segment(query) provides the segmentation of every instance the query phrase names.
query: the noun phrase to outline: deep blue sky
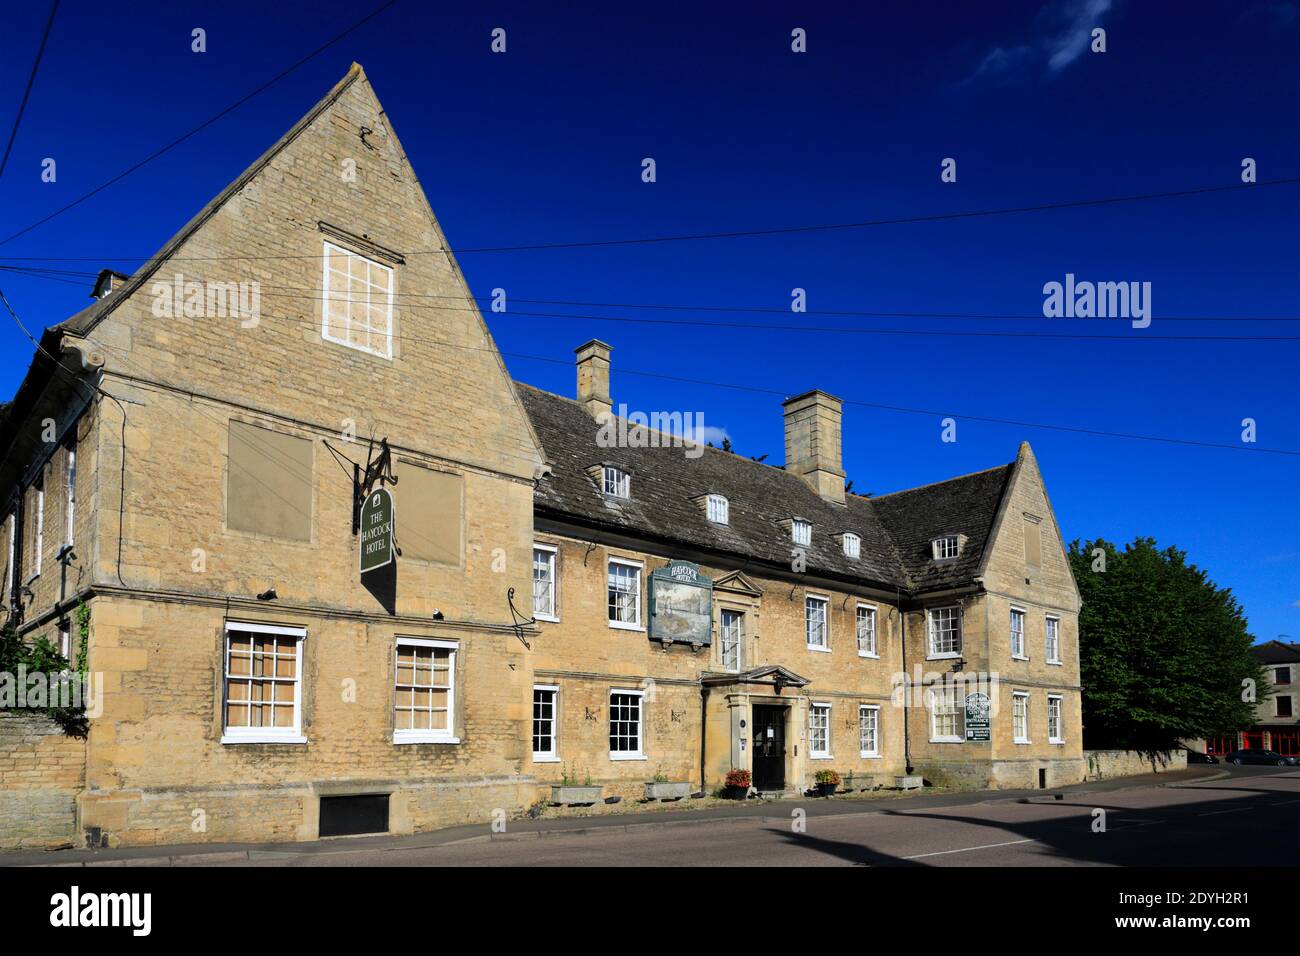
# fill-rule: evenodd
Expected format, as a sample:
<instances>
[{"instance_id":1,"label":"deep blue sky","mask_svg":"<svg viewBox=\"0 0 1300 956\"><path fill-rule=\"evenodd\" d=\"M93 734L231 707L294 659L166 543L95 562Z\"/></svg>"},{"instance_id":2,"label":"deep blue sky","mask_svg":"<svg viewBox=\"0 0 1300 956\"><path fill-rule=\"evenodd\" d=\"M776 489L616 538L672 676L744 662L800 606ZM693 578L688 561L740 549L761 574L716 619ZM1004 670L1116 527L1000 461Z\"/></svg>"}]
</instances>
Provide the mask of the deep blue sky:
<instances>
[{"instance_id":1,"label":"deep blue sky","mask_svg":"<svg viewBox=\"0 0 1300 956\"><path fill-rule=\"evenodd\" d=\"M1261 179L1300 176L1300 26L1293 1L840 4L809 14L804 4L654 5L426 4L405 0L203 132L82 205L0 248L3 256L94 257L95 262L39 262L55 269L133 268L301 116L358 59L366 68L454 248L732 230L911 216L1238 183L1241 158L1255 157ZM962 414L1238 444L1242 417L1258 420L1259 445L1300 451L1299 342L1157 342L1150 335L1300 335L1300 323L1169 322L1161 316L1300 316L1300 187L1290 185L1125 205L767 238L461 256L476 295L500 286L517 298L788 308L792 287L807 288L810 309L1039 314L1043 284L1072 272L1084 279L1151 281L1156 321L1144 334L1121 322L936 320L551 308L556 311L809 325L1126 334L1126 340L856 335L651 326L606 321L488 315L502 351L552 356L565 366L506 356L516 378L571 395L573 347L595 335L614 344L614 397L634 409L700 411L744 453L782 458L780 398L621 374L627 368L797 392L818 386L846 399L940 410L959 419L958 443L941 444L937 417L846 406L844 457L856 490L882 493L1011 461L1022 438L1033 442L1065 535L1127 541L1140 534L1180 547L1241 599L1256 637L1300 636L1300 459L1256 452L1172 445L961 421ZM64 1L0 190L0 239L50 213L207 119L380 4L376 2L133 3L121 9ZM7 138L49 9L40 2L9 7L0 41L0 134ZM32 326L50 325L85 305L88 287L0 274L0 287ZM0 392L12 396L30 359L30 346L6 318L0 329ZM1107 29L1108 52L1070 57L1070 40L1095 24ZM489 53L489 30L508 30L508 53ZM958 159L958 183L939 182L942 158ZM790 53L791 28L808 30L808 53ZM207 29L208 53L190 53L190 30ZM39 181L42 158L58 160L58 183ZM656 158L658 182L641 183L640 161Z\"/></svg>"}]
</instances>

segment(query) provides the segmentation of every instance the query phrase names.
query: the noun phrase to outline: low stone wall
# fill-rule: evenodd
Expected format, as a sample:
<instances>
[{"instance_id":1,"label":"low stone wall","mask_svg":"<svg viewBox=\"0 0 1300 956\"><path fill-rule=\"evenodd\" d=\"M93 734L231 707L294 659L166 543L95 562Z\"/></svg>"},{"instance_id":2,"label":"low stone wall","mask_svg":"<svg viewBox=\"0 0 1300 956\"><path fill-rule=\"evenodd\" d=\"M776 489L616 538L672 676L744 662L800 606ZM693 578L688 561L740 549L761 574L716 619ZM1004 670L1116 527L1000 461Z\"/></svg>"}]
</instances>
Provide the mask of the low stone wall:
<instances>
[{"instance_id":1,"label":"low stone wall","mask_svg":"<svg viewBox=\"0 0 1300 956\"><path fill-rule=\"evenodd\" d=\"M1170 751L1157 751L1149 752L1110 750L1084 750L1087 766L1087 780L1100 780L1109 778L1167 772L1186 769L1187 755L1185 750L1178 749Z\"/></svg>"},{"instance_id":2,"label":"low stone wall","mask_svg":"<svg viewBox=\"0 0 1300 956\"><path fill-rule=\"evenodd\" d=\"M67 736L55 722L43 716L0 712L0 848L36 848L78 844L77 799L84 786L86 746L84 739Z\"/></svg>"}]
</instances>

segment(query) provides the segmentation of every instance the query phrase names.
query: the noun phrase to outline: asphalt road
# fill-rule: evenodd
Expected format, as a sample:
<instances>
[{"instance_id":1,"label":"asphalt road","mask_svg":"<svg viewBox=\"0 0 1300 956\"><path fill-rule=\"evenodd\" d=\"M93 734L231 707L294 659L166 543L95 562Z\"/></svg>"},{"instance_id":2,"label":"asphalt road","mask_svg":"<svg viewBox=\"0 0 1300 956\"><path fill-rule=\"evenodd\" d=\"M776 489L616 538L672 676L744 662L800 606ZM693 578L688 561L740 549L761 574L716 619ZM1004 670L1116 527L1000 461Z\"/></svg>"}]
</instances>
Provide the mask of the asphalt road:
<instances>
[{"instance_id":1,"label":"asphalt road","mask_svg":"<svg viewBox=\"0 0 1300 956\"><path fill-rule=\"evenodd\" d=\"M765 815L669 822L623 817L620 825L479 836L435 846L367 846L348 851L336 846L329 853L256 852L223 862L229 866L813 866L1300 866L1300 769L1264 767L1227 767L1227 778L1180 785L1069 792L1058 801L1050 796L1006 800L994 796L981 802L898 809L866 805L857 813L845 801L831 806L817 801L768 805ZM208 857L203 865L223 865Z\"/></svg>"}]
</instances>

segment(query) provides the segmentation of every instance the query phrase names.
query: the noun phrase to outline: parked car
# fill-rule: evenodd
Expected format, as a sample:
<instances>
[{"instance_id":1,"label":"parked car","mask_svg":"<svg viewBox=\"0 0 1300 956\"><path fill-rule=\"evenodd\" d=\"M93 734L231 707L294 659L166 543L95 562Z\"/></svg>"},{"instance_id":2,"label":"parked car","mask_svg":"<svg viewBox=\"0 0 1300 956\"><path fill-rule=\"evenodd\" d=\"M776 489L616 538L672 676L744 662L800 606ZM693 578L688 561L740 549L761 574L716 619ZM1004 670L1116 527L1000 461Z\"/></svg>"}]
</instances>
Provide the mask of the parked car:
<instances>
[{"instance_id":1,"label":"parked car","mask_svg":"<svg viewBox=\"0 0 1300 956\"><path fill-rule=\"evenodd\" d=\"M1245 749L1243 750L1234 750L1225 756L1225 761L1235 765L1250 764L1258 764L1284 766L1300 764L1300 758L1292 756L1286 756L1271 750Z\"/></svg>"},{"instance_id":2,"label":"parked car","mask_svg":"<svg viewBox=\"0 0 1300 956\"><path fill-rule=\"evenodd\" d=\"M1189 749L1187 751L1187 764L1216 764L1219 762L1217 757L1213 755Z\"/></svg>"}]
</instances>

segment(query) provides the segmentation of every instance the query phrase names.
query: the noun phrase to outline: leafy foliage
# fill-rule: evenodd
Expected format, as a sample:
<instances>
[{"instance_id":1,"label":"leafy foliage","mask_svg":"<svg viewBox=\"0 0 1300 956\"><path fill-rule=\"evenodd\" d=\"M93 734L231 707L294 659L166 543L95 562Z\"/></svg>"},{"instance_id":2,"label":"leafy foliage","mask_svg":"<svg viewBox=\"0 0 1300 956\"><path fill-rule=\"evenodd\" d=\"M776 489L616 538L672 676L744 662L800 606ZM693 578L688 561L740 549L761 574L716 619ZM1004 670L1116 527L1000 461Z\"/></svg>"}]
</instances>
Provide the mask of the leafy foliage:
<instances>
[{"instance_id":1,"label":"leafy foliage","mask_svg":"<svg viewBox=\"0 0 1300 956\"><path fill-rule=\"evenodd\" d=\"M1185 553L1173 547L1159 549L1152 538L1139 538L1121 550L1106 540L1070 543L1069 557L1083 600L1079 618L1084 741L1088 748L1120 748L1146 751L1171 749L1182 739L1224 734L1249 725L1255 720L1255 703L1245 691L1250 680L1259 695L1268 692L1264 669L1251 652L1253 640L1241 607L1229 589L1216 586L1204 571L1187 562Z\"/></svg>"},{"instance_id":2,"label":"leafy foliage","mask_svg":"<svg viewBox=\"0 0 1300 956\"><path fill-rule=\"evenodd\" d=\"M45 636L38 636L28 645L13 628L4 628L0 633L0 674L10 675L9 679L16 682L20 673L28 675L44 674L54 687L61 680L78 680L82 689L86 686L90 608L82 602L75 611L77 649L76 654L77 667L72 669L71 664ZM67 734L84 737L87 728L84 700L75 705L55 706L51 694L43 706L26 706L25 710L44 714L58 723Z\"/></svg>"}]
</instances>

